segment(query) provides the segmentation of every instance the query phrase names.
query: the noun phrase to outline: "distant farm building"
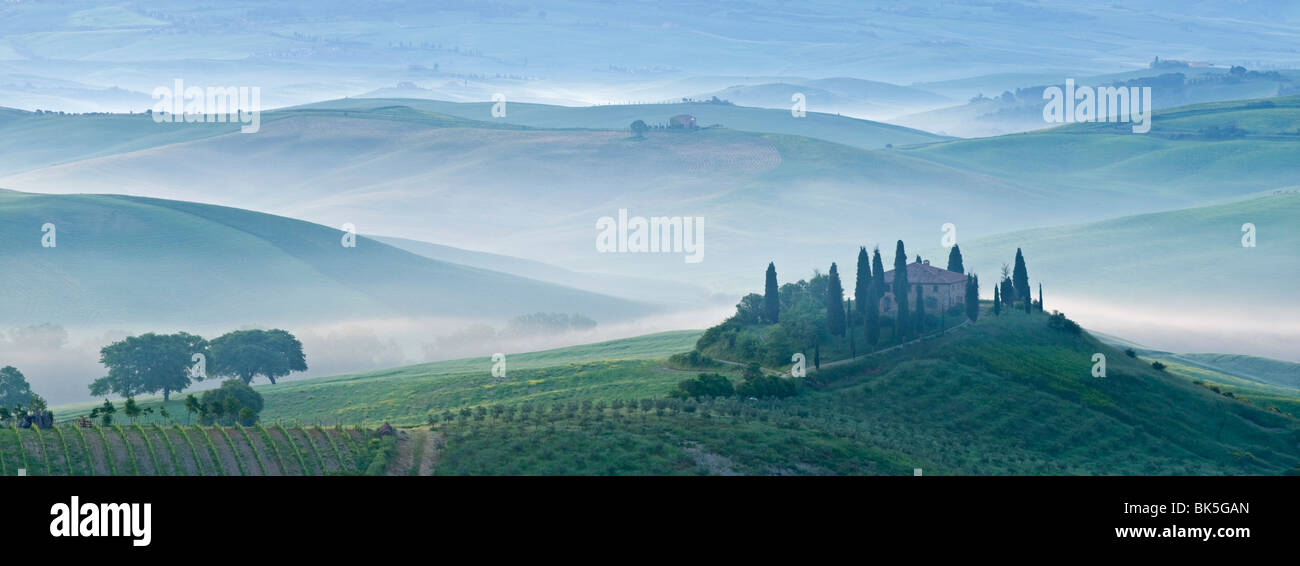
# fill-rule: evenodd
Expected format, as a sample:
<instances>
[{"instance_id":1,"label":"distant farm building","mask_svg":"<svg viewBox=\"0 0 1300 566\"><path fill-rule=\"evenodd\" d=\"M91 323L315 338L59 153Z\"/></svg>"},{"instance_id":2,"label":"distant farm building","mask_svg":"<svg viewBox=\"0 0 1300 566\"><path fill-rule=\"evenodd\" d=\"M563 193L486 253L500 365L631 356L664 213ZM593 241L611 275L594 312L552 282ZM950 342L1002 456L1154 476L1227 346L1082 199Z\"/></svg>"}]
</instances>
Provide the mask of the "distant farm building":
<instances>
[{"instance_id":1,"label":"distant farm building","mask_svg":"<svg viewBox=\"0 0 1300 566\"><path fill-rule=\"evenodd\" d=\"M698 129L696 118L694 116L687 114L679 114L671 118L669 122L669 129L686 129L691 130Z\"/></svg>"},{"instance_id":2,"label":"distant farm building","mask_svg":"<svg viewBox=\"0 0 1300 566\"><path fill-rule=\"evenodd\" d=\"M927 312L940 312L958 304L964 304L966 275L931 266L928 260L918 263L911 263L906 266L907 279L909 286L907 301L910 309L915 309L917 288L924 287L924 307ZM894 269L885 273L886 290L880 301L880 311L886 313L894 313L897 309L897 300L893 292Z\"/></svg>"}]
</instances>

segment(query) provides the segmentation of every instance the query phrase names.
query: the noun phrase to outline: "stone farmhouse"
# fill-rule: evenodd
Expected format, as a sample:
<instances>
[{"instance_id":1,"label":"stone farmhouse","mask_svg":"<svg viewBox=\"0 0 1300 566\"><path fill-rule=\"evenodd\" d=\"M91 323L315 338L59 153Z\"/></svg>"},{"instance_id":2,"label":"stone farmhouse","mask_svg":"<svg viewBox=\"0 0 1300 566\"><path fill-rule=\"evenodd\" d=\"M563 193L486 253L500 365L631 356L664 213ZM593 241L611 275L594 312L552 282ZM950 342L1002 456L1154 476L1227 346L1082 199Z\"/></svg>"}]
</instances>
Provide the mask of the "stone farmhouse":
<instances>
[{"instance_id":1,"label":"stone farmhouse","mask_svg":"<svg viewBox=\"0 0 1300 566\"><path fill-rule=\"evenodd\" d=\"M906 266L909 287L907 300L909 308L915 310L915 305L917 288L924 286L924 305L926 312L941 312L957 304L964 304L966 275L931 266L928 260L917 263L911 263ZM893 292L894 269L885 273L886 291L880 301L880 312L888 314L895 314L897 310L897 300Z\"/></svg>"}]
</instances>

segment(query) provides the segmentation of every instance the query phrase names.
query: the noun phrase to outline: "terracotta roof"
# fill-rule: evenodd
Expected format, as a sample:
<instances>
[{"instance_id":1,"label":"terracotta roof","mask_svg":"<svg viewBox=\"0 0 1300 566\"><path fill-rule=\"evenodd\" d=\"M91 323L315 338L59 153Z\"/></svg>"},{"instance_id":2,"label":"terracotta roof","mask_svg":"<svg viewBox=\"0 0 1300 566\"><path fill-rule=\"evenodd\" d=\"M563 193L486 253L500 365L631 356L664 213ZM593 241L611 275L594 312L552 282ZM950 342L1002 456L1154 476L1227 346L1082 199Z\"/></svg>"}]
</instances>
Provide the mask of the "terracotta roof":
<instances>
[{"instance_id":1,"label":"terracotta roof","mask_svg":"<svg viewBox=\"0 0 1300 566\"><path fill-rule=\"evenodd\" d=\"M953 272L924 263L914 263L907 264L907 281L912 284L949 284L964 283L966 276L960 273ZM883 274L886 284L893 284L894 269Z\"/></svg>"}]
</instances>

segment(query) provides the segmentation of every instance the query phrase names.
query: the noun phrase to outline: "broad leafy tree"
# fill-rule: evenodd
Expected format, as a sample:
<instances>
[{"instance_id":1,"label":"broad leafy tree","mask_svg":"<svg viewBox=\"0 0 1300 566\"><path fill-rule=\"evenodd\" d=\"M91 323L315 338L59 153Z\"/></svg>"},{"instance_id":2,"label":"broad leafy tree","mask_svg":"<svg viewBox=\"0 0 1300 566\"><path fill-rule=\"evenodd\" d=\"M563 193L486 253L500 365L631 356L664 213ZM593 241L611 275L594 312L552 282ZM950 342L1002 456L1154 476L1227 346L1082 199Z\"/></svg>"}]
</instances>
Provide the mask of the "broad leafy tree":
<instances>
[{"instance_id":1,"label":"broad leafy tree","mask_svg":"<svg viewBox=\"0 0 1300 566\"><path fill-rule=\"evenodd\" d=\"M301 342L287 331L277 329L273 330L243 330L231 332L212 340L209 346L210 354L209 369L213 375L240 378L246 386L257 376L264 376L272 383L294 371L305 371L307 368Z\"/></svg>"},{"instance_id":2,"label":"broad leafy tree","mask_svg":"<svg viewBox=\"0 0 1300 566\"><path fill-rule=\"evenodd\" d=\"M149 333L124 339L101 348L100 363L108 369L108 375L92 382L89 387L92 395L101 396L112 393L128 398L143 394L162 392L165 400L169 400L171 392L180 392L192 383L191 369L192 355L206 351L206 342L199 336L182 332L165 335Z\"/></svg>"},{"instance_id":3,"label":"broad leafy tree","mask_svg":"<svg viewBox=\"0 0 1300 566\"><path fill-rule=\"evenodd\" d=\"M0 369L0 407L10 408L27 406L33 394L29 384L22 373L13 366L6 366Z\"/></svg>"}]
</instances>

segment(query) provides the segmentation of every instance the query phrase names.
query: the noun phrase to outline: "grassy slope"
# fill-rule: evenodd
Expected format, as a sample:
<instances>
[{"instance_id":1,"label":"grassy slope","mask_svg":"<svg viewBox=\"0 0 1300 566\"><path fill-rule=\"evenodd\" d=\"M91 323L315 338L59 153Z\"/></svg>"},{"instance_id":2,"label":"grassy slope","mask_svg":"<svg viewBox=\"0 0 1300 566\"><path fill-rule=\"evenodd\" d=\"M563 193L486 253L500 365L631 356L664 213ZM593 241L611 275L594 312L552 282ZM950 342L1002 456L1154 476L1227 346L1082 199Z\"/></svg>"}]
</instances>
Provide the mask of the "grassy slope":
<instances>
[{"instance_id":1,"label":"grassy slope","mask_svg":"<svg viewBox=\"0 0 1300 566\"><path fill-rule=\"evenodd\" d=\"M509 316L542 310L586 313L596 319L640 313L635 303L498 273L436 261L363 238L355 249L340 246L341 231L306 222L237 209L182 202L107 195L39 195L4 191L0 195L0 241L7 242L0 254L10 266L0 274L6 292L0 300L0 311L11 320L65 324L130 321L156 324L198 320L240 323L404 314L448 314ZM39 228L47 221L57 226L57 248L41 248Z\"/></svg>"},{"instance_id":2,"label":"grassy slope","mask_svg":"<svg viewBox=\"0 0 1300 566\"><path fill-rule=\"evenodd\" d=\"M636 398L665 395L679 381L695 374L668 369L653 361L691 348L701 333L687 330L659 333L639 337L507 356L507 379L501 380L491 377L492 360L485 357L437 362L378 371L254 386L265 397L264 421L276 420L351 424L355 423L413 425L423 422L429 413L489 404L580 399ZM54 408L61 422L88 413L95 403L79 403ZM185 420L182 396L176 396L165 406L176 419ZM141 398L141 408L161 405L161 398Z\"/></svg>"},{"instance_id":3,"label":"grassy slope","mask_svg":"<svg viewBox=\"0 0 1300 566\"><path fill-rule=\"evenodd\" d=\"M1293 467L1300 458L1295 446L1300 430L1295 419L1214 393L1181 377L1160 373L1087 335L1075 336L1046 328L1044 315L1013 312L993 319L986 310L985 317L972 328L852 367L828 371L822 388L807 388L797 397L779 402L726 402L694 407L691 412L661 411L665 414L621 411L561 413L525 422L457 422L447 426L450 436L439 473L908 473L917 466L932 474L1276 474ZM1108 377L1090 377L1092 353L1108 355Z\"/></svg>"},{"instance_id":4,"label":"grassy slope","mask_svg":"<svg viewBox=\"0 0 1300 566\"><path fill-rule=\"evenodd\" d=\"M118 114L73 116L39 115L34 113L0 108L0 174L8 174L47 166L204 138L238 131L240 125L224 123L202 124L160 124L143 115Z\"/></svg>"},{"instance_id":5,"label":"grassy slope","mask_svg":"<svg viewBox=\"0 0 1300 566\"><path fill-rule=\"evenodd\" d=\"M908 348L818 374L818 384L804 386L799 396L781 401L726 401L678 406L662 399L676 381L695 372L671 370L652 360L582 362L594 359L658 357L690 347L698 333L682 332L512 357L509 378L496 384L489 376L489 360L462 360L376 373L259 387L267 399L267 415L292 410L302 422L337 414L349 422L386 413L392 421L418 425L428 411L486 406L542 408L543 414L438 419L447 441L437 473L610 474L908 474L918 466L928 474L1278 474L1300 462L1300 424L1292 417L1266 409L1274 404L1270 397L1227 398L1172 372L1159 372L1086 334L1078 336L1047 328L1045 316L1014 311L993 318L987 308L977 325ZM661 399L647 411L611 408L614 400ZM1108 377L1093 379L1091 356L1098 351L1108 357Z\"/></svg>"},{"instance_id":6,"label":"grassy slope","mask_svg":"<svg viewBox=\"0 0 1300 566\"><path fill-rule=\"evenodd\" d=\"M1180 354L1179 358L1193 361L1203 366L1264 383L1300 389L1300 364L1244 355L1199 353L1201 354Z\"/></svg>"},{"instance_id":7,"label":"grassy slope","mask_svg":"<svg viewBox=\"0 0 1300 566\"><path fill-rule=\"evenodd\" d=\"M1276 385L1259 381L1239 372L1220 369L1195 361L1196 354L1184 355L1143 353L1140 358L1150 361L1159 361L1167 366L1166 371L1193 381L1213 390L1225 394L1229 393L1238 398L1246 398L1257 405L1271 410L1275 409L1292 416L1300 414L1300 388L1293 386ZM1261 358L1251 358L1278 364L1287 363Z\"/></svg>"}]
</instances>

